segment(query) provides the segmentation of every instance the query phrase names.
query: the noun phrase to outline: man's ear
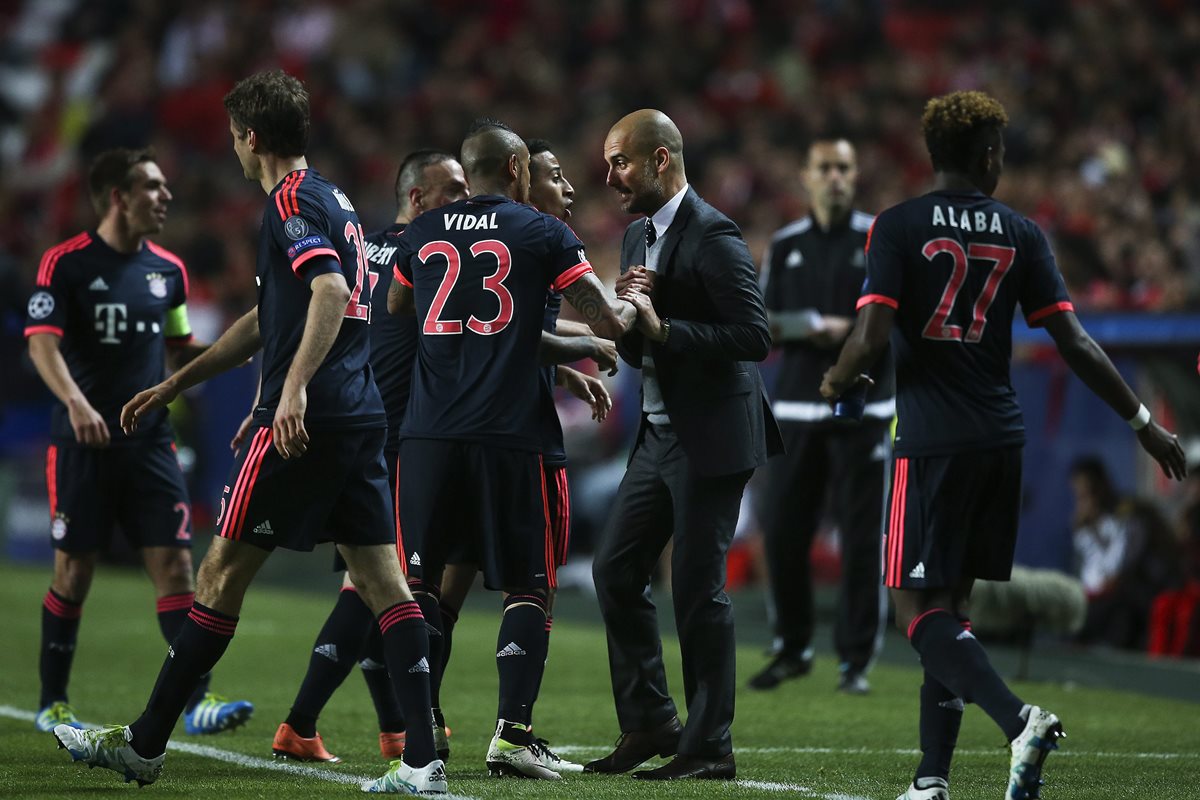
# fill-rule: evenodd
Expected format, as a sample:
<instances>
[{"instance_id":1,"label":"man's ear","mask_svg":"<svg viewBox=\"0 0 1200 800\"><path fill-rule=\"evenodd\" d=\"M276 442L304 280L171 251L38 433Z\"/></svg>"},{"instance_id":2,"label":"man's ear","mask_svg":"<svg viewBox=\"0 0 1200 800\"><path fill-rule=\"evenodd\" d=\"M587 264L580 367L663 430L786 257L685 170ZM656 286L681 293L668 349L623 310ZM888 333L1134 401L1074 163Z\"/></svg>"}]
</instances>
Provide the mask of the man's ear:
<instances>
[{"instance_id":1,"label":"man's ear","mask_svg":"<svg viewBox=\"0 0 1200 800\"><path fill-rule=\"evenodd\" d=\"M659 147L654 152L656 171L660 174L664 173L670 165L670 154L667 148L663 147Z\"/></svg>"},{"instance_id":2,"label":"man's ear","mask_svg":"<svg viewBox=\"0 0 1200 800\"><path fill-rule=\"evenodd\" d=\"M520 173L518 155L514 153L510 155L508 166L508 173L510 180L516 181Z\"/></svg>"},{"instance_id":3,"label":"man's ear","mask_svg":"<svg viewBox=\"0 0 1200 800\"><path fill-rule=\"evenodd\" d=\"M410 207L414 213L414 217L424 212L426 209L423 208L423 189L419 186L414 186L409 189L407 198Z\"/></svg>"},{"instance_id":4,"label":"man's ear","mask_svg":"<svg viewBox=\"0 0 1200 800\"><path fill-rule=\"evenodd\" d=\"M247 129L247 142L251 152L258 153L258 141L256 132L252 129Z\"/></svg>"},{"instance_id":5,"label":"man's ear","mask_svg":"<svg viewBox=\"0 0 1200 800\"><path fill-rule=\"evenodd\" d=\"M127 204L124 199L120 188L115 186L110 189L109 198L109 207L117 209L119 211L123 211L127 208Z\"/></svg>"}]
</instances>

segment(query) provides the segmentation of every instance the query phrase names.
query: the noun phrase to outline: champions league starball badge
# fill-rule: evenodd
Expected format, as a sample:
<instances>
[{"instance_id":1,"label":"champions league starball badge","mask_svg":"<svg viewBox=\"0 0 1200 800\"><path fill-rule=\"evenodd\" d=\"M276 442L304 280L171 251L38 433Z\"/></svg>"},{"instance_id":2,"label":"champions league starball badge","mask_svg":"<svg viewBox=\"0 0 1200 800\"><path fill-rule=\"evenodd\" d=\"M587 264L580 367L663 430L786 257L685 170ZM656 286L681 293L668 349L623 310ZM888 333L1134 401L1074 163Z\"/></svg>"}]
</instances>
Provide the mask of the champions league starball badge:
<instances>
[{"instance_id":1,"label":"champions league starball badge","mask_svg":"<svg viewBox=\"0 0 1200 800\"><path fill-rule=\"evenodd\" d=\"M55 303L53 296L49 293L44 291L39 291L30 298L28 305L28 313L31 318L39 320L47 317L54 311Z\"/></svg>"},{"instance_id":2,"label":"champions league starball badge","mask_svg":"<svg viewBox=\"0 0 1200 800\"><path fill-rule=\"evenodd\" d=\"M284 223L285 232L291 240L298 240L304 237L308 234L309 228L307 223L301 216L290 216Z\"/></svg>"}]
</instances>

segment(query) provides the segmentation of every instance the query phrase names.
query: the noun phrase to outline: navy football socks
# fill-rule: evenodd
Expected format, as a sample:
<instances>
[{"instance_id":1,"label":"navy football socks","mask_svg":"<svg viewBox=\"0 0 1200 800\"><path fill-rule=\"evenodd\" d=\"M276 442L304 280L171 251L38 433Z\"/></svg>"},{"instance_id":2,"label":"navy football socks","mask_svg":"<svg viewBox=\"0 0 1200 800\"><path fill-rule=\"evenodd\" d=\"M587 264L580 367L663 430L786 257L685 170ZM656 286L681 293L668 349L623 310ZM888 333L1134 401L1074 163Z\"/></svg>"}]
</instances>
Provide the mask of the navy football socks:
<instances>
[{"instance_id":1,"label":"navy football socks","mask_svg":"<svg viewBox=\"0 0 1200 800\"><path fill-rule=\"evenodd\" d=\"M440 688L443 671L443 662L444 640L441 628L440 593L438 587L421 581L410 581L410 588L426 622L429 647L430 681L431 704L433 708L440 708Z\"/></svg>"},{"instance_id":2,"label":"navy football socks","mask_svg":"<svg viewBox=\"0 0 1200 800\"><path fill-rule=\"evenodd\" d=\"M1026 724L1020 715L1024 705L1008 688L992 666L983 648L970 631L964 627L956 616L945 609L932 609L915 618L908 629L910 643L919 654L924 669L949 691L966 702L975 703L998 724L1010 741L1020 734Z\"/></svg>"},{"instance_id":3,"label":"navy football socks","mask_svg":"<svg viewBox=\"0 0 1200 800\"><path fill-rule=\"evenodd\" d=\"M194 602L194 592L183 592L158 598L156 602L157 619L163 636L168 644L172 644L180 631ZM186 704L185 711L189 711L202 700L209 688L211 673L207 673L201 677Z\"/></svg>"},{"instance_id":4,"label":"navy football socks","mask_svg":"<svg viewBox=\"0 0 1200 800\"><path fill-rule=\"evenodd\" d=\"M67 599L50 588L43 599L41 646L39 660L39 672L41 691L39 707L44 708L54 702L67 700L67 689L82 611L82 602L75 602Z\"/></svg>"},{"instance_id":5,"label":"navy football socks","mask_svg":"<svg viewBox=\"0 0 1200 800\"><path fill-rule=\"evenodd\" d=\"M527 726L531 724L531 710L544 665L547 639L545 631L546 614L545 599L535 594L512 594L504 600L504 611L498 635L496 660L499 677L499 694L498 719ZM512 744L529 744L529 741L513 741Z\"/></svg>"},{"instance_id":6,"label":"navy football socks","mask_svg":"<svg viewBox=\"0 0 1200 800\"><path fill-rule=\"evenodd\" d=\"M937 777L948 780L951 762L963 716L963 702L926 671L920 691L920 707L919 728L922 757L915 774L915 780L927 777Z\"/></svg>"},{"instance_id":7,"label":"navy football socks","mask_svg":"<svg viewBox=\"0 0 1200 800\"><path fill-rule=\"evenodd\" d=\"M382 636L377 625L373 625L360 664L361 669L376 711L380 732L397 733L405 731L404 716L387 669Z\"/></svg>"},{"instance_id":8,"label":"navy football socks","mask_svg":"<svg viewBox=\"0 0 1200 800\"><path fill-rule=\"evenodd\" d=\"M164 753L168 739L198 681L215 666L226 650L235 632L238 619L195 602L171 646L143 714L130 727L133 733L132 748L144 758L154 758Z\"/></svg>"},{"instance_id":9,"label":"navy football socks","mask_svg":"<svg viewBox=\"0 0 1200 800\"><path fill-rule=\"evenodd\" d=\"M430 670L428 636L425 621L416 601L404 601L385 609L378 618L389 673L405 719L408 724L403 761L411 767L424 767L436 758L433 736L429 681Z\"/></svg>"},{"instance_id":10,"label":"navy football socks","mask_svg":"<svg viewBox=\"0 0 1200 800\"><path fill-rule=\"evenodd\" d=\"M374 626L374 615L353 588L342 588L337 600L315 641L307 670L286 721L300 737L311 738L316 735L316 720L333 694L344 681L361 655L369 632Z\"/></svg>"}]
</instances>

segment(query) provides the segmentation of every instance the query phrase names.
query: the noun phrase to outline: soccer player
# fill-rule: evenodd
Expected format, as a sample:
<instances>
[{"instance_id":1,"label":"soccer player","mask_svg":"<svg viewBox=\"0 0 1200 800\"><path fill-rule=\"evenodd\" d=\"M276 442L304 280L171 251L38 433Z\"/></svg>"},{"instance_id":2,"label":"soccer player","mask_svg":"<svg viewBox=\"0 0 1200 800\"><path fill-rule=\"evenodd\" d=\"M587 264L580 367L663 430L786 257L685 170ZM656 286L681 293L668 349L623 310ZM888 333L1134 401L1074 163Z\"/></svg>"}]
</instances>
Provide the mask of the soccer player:
<instances>
[{"instance_id":1,"label":"soccer player","mask_svg":"<svg viewBox=\"0 0 1200 800\"><path fill-rule=\"evenodd\" d=\"M80 727L66 693L82 610L93 579L97 557L118 524L140 553L156 593L159 628L169 643L178 633L193 602L190 504L185 482L175 455L172 430L165 409L149 415L137 433L126 436L118 425L121 406L128 397L164 379L164 359L179 368L205 349L192 341L186 306L188 279L182 259L147 238L162 231L172 194L151 150L114 149L99 154L89 170L88 187L100 224L48 250L42 258L34 292L29 301L25 332L33 364L56 398L46 472L50 504L51 539L55 552L53 580L43 602L40 662L41 695L36 727L46 732L61 724ZM237 726L249 719L254 707L246 701L227 701L207 692L209 675L203 674L185 702L187 733L213 733Z\"/></svg>"},{"instance_id":2,"label":"soccer player","mask_svg":"<svg viewBox=\"0 0 1200 800\"><path fill-rule=\"evenodd\" d=\"M884 576L896 608L896 620L919 655L925 673L920 695L920 764L902 800L948 800L949 769L965 703L976 703L1004 732L1012 747L1007 799L1038 797L1043 760L1064 732L1056 715L1016 698L993 669L965 614L974 579L1007 580L1011 571L1020 507L1022 446L1025 438L1020 409L1009 378L1012 320L1018 302L1029 324L1045 326L1070 369L1137 432L1138 442L1171 479L1185 476L1185 457L1176 437L1154 422L1106 356L1079 324L1045 236L1035 224L992 198L1003 168L1006 112L996 100L980 91L951 93L928 102L921 122L936 176L936 190L883 212L868 237L867 274L857 322L836 364L825 374L820 393L830 402L855 386L891 340L896 365L898 414Z\"/></svg>"},{"instance_id":3,"label":"soccer player","mask_svg":"<svg viewBox=\"0 0 1200 800\"><path fill-rule=\"evenodd\" d=\"M401 465L399 480L399 513L410 578L436 588L448 560L481 565L486 587L506 592L496 654L500 694L496 729L486 760L490 772L556 780L561 775L547 768L532 747L530 712L546 652L546 596L555 583L555 560L540 455L538 354L548 286L562 292L596 333L612 339L631 328L637 318L633 306L607 294L593 272L582 243L563 222L529 207L529 153L522 139L504 124L486 119L475 124L463 142L461 159L474 196L413 220L400 238L403 248L387 303L393 313L415 307L420 336L408 410L401 432Z\"/></svg>"},{"instance_id":4,"label":"soccer player","mask_svg":"<svg viewBox=\"0 0 1200 800\"><path fill-rule=\"evenodd\" d=\"M394 187L398 212L392 226L366 236L366 251L372 286L370 321L371 364L386 412L388 432L384 450L390 490L394 498L399 452L399 429L407 406L417 338L415 319L409 315L389 315L385 303L399 249L396 240L409 222L424 212L467 198L467 183L461 166L451 154L435 150L418 150L405 157L398 170ZM337 602L314 642L309 667L286 720L278 727L272 746L275 756L304 761L341 761L325 748L315 725L322 710L358 660L373 700L380 729L380 752L387 759L401 758L405 741L404 720L385 667L380 636L373 615L346 574ZM436 636L430 638L431 679L441 661ZM438 741L439 756L449 748ZM335 569L346 569L339 555Z\"/></svg>"},{"instance_id":5,"label":"soccer player","mask_svg":"<svg viewBox=\"0 0 1200 800\"><path fill-rule=\"evenodd\" d=\"M161 775L168 738L196 681L220 659L235 632L244 593L275 546L304 551L331 537L336 542L358 591L379 621L393 685L408 720L429 718L428 644L424 621L405 584L394 550L394 529L383 456L385 412L367 360L370 281L361 225L348 197L306 164L310 103L302 83L281 71L258 73L239 82L225 98L234 148L246 177L258 183L269 196L264 210L257 265L258 303L201 356L167 380L134 396L121 411L122 428L131 432L182 391L244 361L263 348L261 401L255 411L256 430L235 462L222 499L218 532L199 570L195 603L168 653L144 713L130 725L83 732L62 724L53 731L75 760L111 768L143 786ZM403 755L381 779L363 785L368 792L446 793L445 766L436 758L431 725L412 725Z\"/></svg>"},{"instance_id":6,"label":"soccer player","mask_svg":"<svg viewBox=\"0 0 1200 800\"><path fill-rule=\"evenodd\" d=\"M590 328L582 323L559 320L563 294L551 288L547 293L541 348L540 393L539 417L543 443L542 462L547 508L551 517L551 544L557 567L566 563L570 525L570 502L563 434L554 399L554 386L562 386L592 407L592 418L602 423L613 403L602 381L561 365L591 357L601 369L616 371L616 343L594 337ZM530 178L529 201L535 208L565 222L570 216L574 192L548 142L543 139L528 139L526 144L530 154L529 168ZM443 673L448 660L453 628L478 568L476 564L450 564L445 571L441 587L440 613L444 652ZM582 772L583 766L563 758L552 750L545 738L534 738L531 748L547 767L559 773ZM546 600L547 615L545 628L548 650L556 588L549 588ZM433 688L435 721L442 718L438 700L440 676L435 671ZM534 692L534 702L539 694L545 665L543 661Z\"/></svg>"}]
</instances>

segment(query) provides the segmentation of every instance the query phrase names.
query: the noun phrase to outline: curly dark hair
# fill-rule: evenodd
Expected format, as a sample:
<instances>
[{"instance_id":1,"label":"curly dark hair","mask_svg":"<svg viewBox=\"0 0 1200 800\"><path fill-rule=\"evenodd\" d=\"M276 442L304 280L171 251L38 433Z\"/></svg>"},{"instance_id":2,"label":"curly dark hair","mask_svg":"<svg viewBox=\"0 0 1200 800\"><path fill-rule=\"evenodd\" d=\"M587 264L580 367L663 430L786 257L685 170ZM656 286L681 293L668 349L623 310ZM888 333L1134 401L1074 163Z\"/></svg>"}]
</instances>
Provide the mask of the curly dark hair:
<instances>
[{"instance_id":1,"label":"curly dark hair","mask_svg":"<svg viewBox=\"0 0 1200 800\"><path fill-rule=\"evenodd\" d=\"M224 98L224 105L235 127L243 137L249 129L254 131L262 148L273 155L284 157L296 157L305 155L308 144L310 125L309 96L300 80L280 70L258 72L240 81Z\"/></svg>"},{"instance_id":2,"label":"curly dark hair","mask_svg":"<svg viewBox=\"0 0 1200 800\"><path fill-rule=\"evenodd\" d=\"M959 91L928 100L922 118L922 126L927 146L935 171L968 171L982 134L1005 127L1009 118L1002 105L992 97L981 91Z\"/></svg>"}]
</instances>

